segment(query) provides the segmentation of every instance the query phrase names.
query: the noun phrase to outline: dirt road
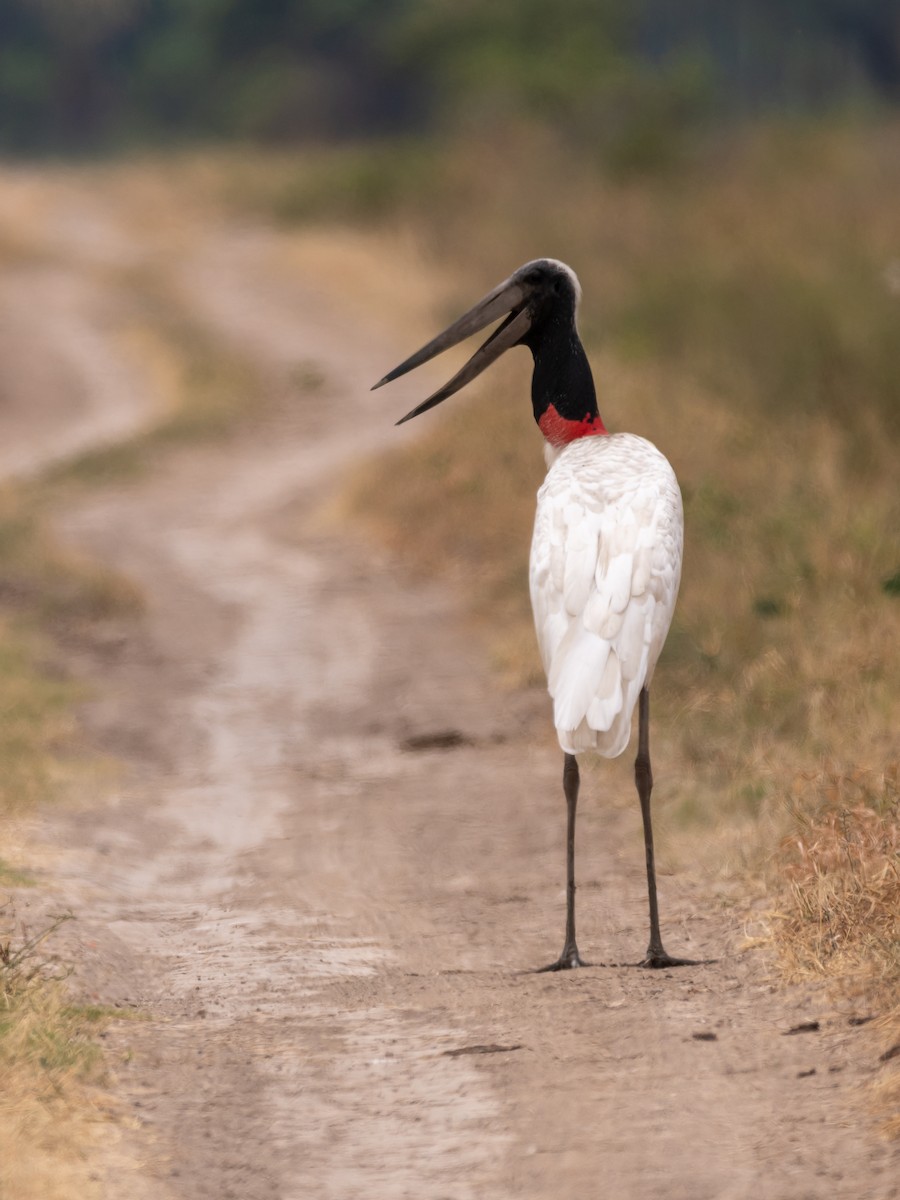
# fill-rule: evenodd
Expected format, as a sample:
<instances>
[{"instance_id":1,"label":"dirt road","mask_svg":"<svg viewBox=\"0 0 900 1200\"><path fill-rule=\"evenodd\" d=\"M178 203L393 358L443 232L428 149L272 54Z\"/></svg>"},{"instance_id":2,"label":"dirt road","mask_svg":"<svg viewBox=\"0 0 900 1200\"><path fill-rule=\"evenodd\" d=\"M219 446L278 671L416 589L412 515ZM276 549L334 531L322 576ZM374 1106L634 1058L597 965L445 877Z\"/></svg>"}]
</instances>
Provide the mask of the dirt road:
<instances>
[{"instance_id":1,"label":"dirt road","mask_svg":"<svg viewBox=\"0 0 900 1200\"><path fill-rule=\"evenodd\" d=\"M684 873L661 878L661 900L670 948L714 963L661 974L614 966L548 976L527 971L558 954L562 937L564 806L544 695L500 691L463 627L454 598L435 586L412 585L378 550L322 513L349 462L398 436L390 421L419 397L420 380L385 397L366 388L411 345L371 325L349 335L347 312L306 275L275 233L210 224L193 229L166 269L196 322L254 362L262 386L284 397L257 428L223 444L173 451L151 477L91 495L57 518L64 536L135 578L148 600L141 627L72 653L97 690L84 715L93 739L126 764L115 796L76 812L47 814L39 834L52 849L59 894L76 912L77 987L104 1003L141 1006L148 1020L117 1024L107 1036L114 1089L128 1119L97 1165L109 1199L300 1200L622 1197L628 1200L805 1200L816 1197L883 1200L900 1194L896 1156L870 1133L857 1088L870 1071L859 1032L814 989L778 990L762 951L743 952L745 908ZM590 959L613 963L638 959L647 941L642 853L628 762L589 772L579 829L580 945ZM123 243L136 259L155 250L87 190L67 189L43 211L45 235L81 287L99 288L97 262ZM90 397L116 355L100 321L63 373ZM22 455L37 453L46 421L38 410L16 430ZM148 380L118 375L123 398L149 416ZM29 334L56 346L60 329L50 321ZM40 390L41 407L61 404L49 375ZM657 754L658 795L665 802L666 761ZM314 364L321 387L295 383ZM819 1020L820 1030L784 1036L801 1023Z\"/></svg>"}]
</instances>

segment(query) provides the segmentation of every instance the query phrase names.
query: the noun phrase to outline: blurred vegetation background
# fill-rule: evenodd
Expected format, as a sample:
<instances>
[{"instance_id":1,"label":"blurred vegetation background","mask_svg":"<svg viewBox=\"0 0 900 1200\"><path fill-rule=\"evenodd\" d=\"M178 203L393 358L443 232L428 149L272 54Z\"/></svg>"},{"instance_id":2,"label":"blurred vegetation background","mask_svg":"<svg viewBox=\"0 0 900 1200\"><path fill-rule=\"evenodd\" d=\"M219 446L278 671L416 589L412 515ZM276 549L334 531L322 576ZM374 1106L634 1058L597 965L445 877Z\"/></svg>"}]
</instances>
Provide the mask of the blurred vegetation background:
<instances>
[{"instance_id":1,"label":"blurred vegetation background","mask_svg":"<svg viewBox=\"0 0 900 1200\"><path fill-rule=\"evenodd\" d=\"M660 152L669 139L699 119L746 116L775 108L813 111L896 100L900 92L900 37L896 5L887 0L686 0L675 7L664 0L558 0L551 12L537 0L429 0L68 0L5 0L0 10L0 147L19 152L96 150L134 142L234 136L274 142L430 131L463 114L512 109L552 117L573 139L614 149L624 140L626 157Z\"/></svg>"}]
</instances>

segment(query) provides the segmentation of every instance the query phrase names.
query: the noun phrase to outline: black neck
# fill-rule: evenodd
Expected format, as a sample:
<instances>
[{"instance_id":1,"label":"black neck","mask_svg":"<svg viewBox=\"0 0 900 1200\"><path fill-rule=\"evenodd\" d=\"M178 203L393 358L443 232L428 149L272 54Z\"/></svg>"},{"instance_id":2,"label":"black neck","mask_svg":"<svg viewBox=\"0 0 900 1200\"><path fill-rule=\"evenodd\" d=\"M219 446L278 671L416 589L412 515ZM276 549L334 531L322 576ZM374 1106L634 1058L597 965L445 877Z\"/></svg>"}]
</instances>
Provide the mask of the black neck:
<instances>
[{"instance_id":1,"label":"black neck","mask_svg":"<svg viewBox=\"0 0 900 1200\"><path fill-rule=\"evenodd\" d=\"M574 313L558 308L533 326L522 340L533 354L532 399L534 416L537 423L551 405L566 421L578 421L599 416L593 379L589 363L575 326Z\"/></svg>"}]
</instances>

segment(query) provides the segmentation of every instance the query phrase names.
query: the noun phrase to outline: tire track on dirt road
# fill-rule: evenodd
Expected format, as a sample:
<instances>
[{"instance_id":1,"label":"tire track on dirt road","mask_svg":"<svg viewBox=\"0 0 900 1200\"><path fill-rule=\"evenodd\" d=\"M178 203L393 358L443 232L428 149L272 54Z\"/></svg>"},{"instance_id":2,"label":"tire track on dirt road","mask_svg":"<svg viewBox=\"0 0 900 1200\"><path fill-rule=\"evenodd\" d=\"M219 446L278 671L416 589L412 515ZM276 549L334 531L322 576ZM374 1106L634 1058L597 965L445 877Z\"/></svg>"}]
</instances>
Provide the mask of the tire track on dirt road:
<instances>
[{"instance_id":1,"label":"tire track on dirt road","mask_svg":"<svg viewBox=\"0 0 900 1200\"><path fill-rule=\"evenodd\" d=\"M376 921L358 919L369 903L369 889L360 890L354 858L373 850L340 835L336 799L354 796L372 777L408 775L408 760L367 697L390 673L378 621L447 625L447 602L436 592L411 596L389 580L371 592L377 575L364 547L332 547L332 537L315 530L299 544L281 536L283 506L314 509L341 467L361 451L337 420L326 433L309 399L237 448L177 454L154 480L88 500L59 520L64 536L126 572L142 586L149 603L143 645L124 647L120 662L103 664L103 695L91 719L114 750L125 731L145 730L143 762L112 808L77 817L66 830L68 886L90 889L78 906L85 949L100 947L82 973L118 1000L147 1006L158 1023L152 1031L119 1035L135 1055L119 1081L157 1149L146 1169L157 1186L188 1196L346 1195L374 1187L382 1195L440 1195L449 1177L468 1175L462 1194L477 1194L493 1141L475 1133L494 1112L485 1086L469 1062L440 1056L443 1043L456 1044L453 1021L411 1023L373 990L367 1005L344 1012L316 1000L323 986L346 977L367 981L393 956ZM244 343L264 363L269 386L285 386L281 375L315 358L341 397L359 386L343 377L335 324L319 329L322 305L309 297L305 325L287 312L246 322ZM410 696L404 700L409 727L451 719L446 706ZM371 414L353 413L356 437L385 441L391 429L373 403ZM192 269L209 297L239 281L221 281L202 260ZM299 798L306 815L302 832L284 835L282 821ZM283 358L271 350L277 317L281 317ZM359 1097L369 1092L363 1125Z\"/></svg>"},{"instance_id":2,"label":"tire track on dirt road","mask_svg":"<svg viewBox=\"0 0 900 1200\"><path fill-rule=\"evenodd\" d=\"M499 692L461 627L453 598L441 588L407 582L377 550L330 524L321 511L345 465L396 437L384 401L366 387L396 355L373 330L354 328L313 284L280 267L284 245L273 233L204 228L173 279L193 317L257 362L264 387L288 395L255 430L221 445L174 451L150 478L89 496L58 518L65 536L137 579L148 601L140 633L80 659L99 688L85 715L100 741L127 761L128 772L110 804L46 819L67 898L78 915L80 984L103 1001L142 1005L150 1019L110 1032L117 1089L138 1124L125 1138L133 1169L108 1168L108 1196L229 1197L418 1198L619 1196L647 1200L838 1197L886 1200L895 1194L892 1151L865 1136L847 1095L867 1075L851 1033L813 989L776 990L759 956L735 954L741 929L689 878L660 880L673 946L719 962L680 974L597 969L554 977L520 973L554 954L561 929L563 805L543 694ZM597 811L592 776L581 830L583 944L614 961L637 957L646 932L637 806ZM454 750L413 753L403 747L409 735L451 729L464 735ZM604 789L631 788L627 763L598 774ZM818 1036L780 1036L812 1011L824 1024ZM293 384L313 363L325 381L318 391ZM391 398L402 413L412 392Z\"/></svg>"},{"instance_id":3,"label":"tire track on dirt road","mask_svg":"<svg viewBox=\"0 0 900 1200\"><path fill-rule=\"evenodd\" d=\"M3 437L0 446L0 479L26 478L53 463L110 442L122 441L140 430L153 417L157 399L147 381L139 377L114 343L116 327L122 319L121 296L69 267L49 265L8 270L0 283L0 356L4 365L0 394L3 418Z\"/></svg>"}]
</instances>

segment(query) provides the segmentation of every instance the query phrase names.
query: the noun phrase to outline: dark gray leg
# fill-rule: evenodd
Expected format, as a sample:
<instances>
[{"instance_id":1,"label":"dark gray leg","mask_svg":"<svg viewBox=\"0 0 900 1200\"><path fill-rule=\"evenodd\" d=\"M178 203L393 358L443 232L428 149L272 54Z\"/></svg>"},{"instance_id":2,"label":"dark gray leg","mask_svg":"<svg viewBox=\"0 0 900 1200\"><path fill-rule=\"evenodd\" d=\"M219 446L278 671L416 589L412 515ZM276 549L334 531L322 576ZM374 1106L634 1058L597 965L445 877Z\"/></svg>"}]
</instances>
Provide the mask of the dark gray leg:
<instances>
[{"instance_id":1,"label":"dark gray leg","mask_svg":"<svg viewBox=\"0 0 900 1200\"><path fill-rule=\"evenodd\" d=\"M587 965L581 958L577 948L575 932L575 895L576 889L574 864L576 811L580 779L579 769L574 755L565 754L563 778L563 784L567 805L567 899L565 945L559 960L539 970L544 971L553 971L576 968Z\"/></svg>"},{"instance_id":2,"label":"dark gray leg","mask_svg":"<svg viewBox=\"0 0 900 1200\"><path fill-rule=\"evenodd\" d=\"M652 968L662 968L683 965L694 965L694 960L674 958L667 954L662 944L658 908L650 804L653 781L649 749L649 691L643 687L639 699L639 730L638 753L635 762L635 780L641 807L647 870L650 924L650 939L647 955L640 965Z\"/></svg>"}]
</instances>

